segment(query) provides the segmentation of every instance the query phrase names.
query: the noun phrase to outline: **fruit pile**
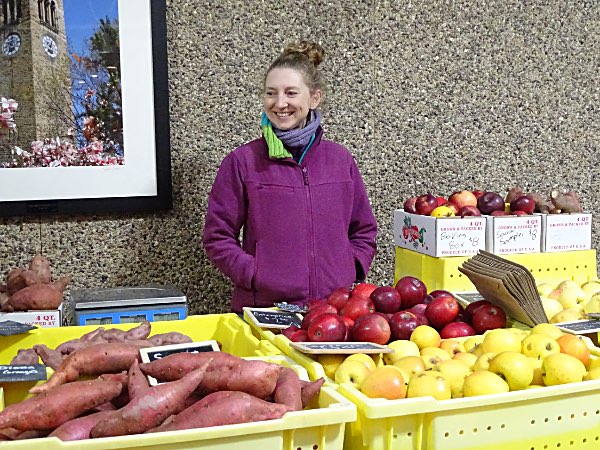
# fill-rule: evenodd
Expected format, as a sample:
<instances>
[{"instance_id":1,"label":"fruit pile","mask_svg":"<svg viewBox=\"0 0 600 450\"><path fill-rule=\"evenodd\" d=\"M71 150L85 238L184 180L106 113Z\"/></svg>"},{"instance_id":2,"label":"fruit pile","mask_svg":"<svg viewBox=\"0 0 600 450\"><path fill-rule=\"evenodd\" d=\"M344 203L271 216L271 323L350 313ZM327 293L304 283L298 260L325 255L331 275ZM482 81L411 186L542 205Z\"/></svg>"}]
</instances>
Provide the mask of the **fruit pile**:
<instances>
[{"instance_id":1,"label":"fruit pile","mask_svg":"<svg viewBox=\"0 0 600 450\"><path fill-rule=\"evenodd\" d=\"M593 280L580 284L572 280L565 280L557 284L549 283L540 283L537 288L544 310L550 323L568 322L585 319L585 313L600 313L600 280Z\"/></svg>"},{"instance_id":2,"label":"fruit pile","mask_svg":"<svg viewBox=\"0 0 600 450\"><path fill-rule=\"evenodd\" d=\"M406 276L398 280L395 286L379 286L369 283L359 283L352 289L343 287L336 289L325 299L315 299L310 301L300 327L290 326L281 332L293 342L336 342L347 341L370 342L384 345L391 341L410 338L415 329L421 325L428 325L444 338L468 336L483 333L487 330L506 327L506 314L501 308L485 300L471 303L464 309L451 292L443 290L436 290L428 293L425 284L416 277Z\"/></svg>"},{"instance_id":3,"label":"fruit pile","mask_svg":"<svg viewBox=\"0 0 600 450\"><path fill-rule=\"evenodd\" d=\"M319 355L318 360L322 365L326 374L338 383L348 383L368 397L394 399L428 396L441 400L498 393L591 380L600 378L600 359L590 356L590 350L584 339L578 336L564 333L553 324L540 324L529 331L512 328L494 329L476 337L443 339L432 327L422 325L416 328L409 340L398 340L389 344L396 352L387 354L370 356L365 354L343 355Z\"/></svg>"}]
</instances>

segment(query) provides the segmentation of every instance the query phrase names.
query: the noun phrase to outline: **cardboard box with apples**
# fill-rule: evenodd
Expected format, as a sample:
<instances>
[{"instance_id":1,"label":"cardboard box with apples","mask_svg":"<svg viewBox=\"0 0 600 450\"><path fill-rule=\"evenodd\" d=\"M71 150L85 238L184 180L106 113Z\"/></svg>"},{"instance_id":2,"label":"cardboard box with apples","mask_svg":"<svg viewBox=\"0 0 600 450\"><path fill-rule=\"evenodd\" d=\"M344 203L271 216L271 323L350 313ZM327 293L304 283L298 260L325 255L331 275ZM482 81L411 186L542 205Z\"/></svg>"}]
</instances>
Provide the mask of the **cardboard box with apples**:
<instances>
[{"instance_id":1,"label":"cardboard box with apples","mask_svg":"<svg viewBox=\"0 0 600 450\"><path fill-rule=\"evenodd\" d=\"M573 213L571 214L540 214L542 222L541 249L542 252L558 252L578 250L587 250L591 249L592 219L592 213Z\"/></svg>"}]
</instances>

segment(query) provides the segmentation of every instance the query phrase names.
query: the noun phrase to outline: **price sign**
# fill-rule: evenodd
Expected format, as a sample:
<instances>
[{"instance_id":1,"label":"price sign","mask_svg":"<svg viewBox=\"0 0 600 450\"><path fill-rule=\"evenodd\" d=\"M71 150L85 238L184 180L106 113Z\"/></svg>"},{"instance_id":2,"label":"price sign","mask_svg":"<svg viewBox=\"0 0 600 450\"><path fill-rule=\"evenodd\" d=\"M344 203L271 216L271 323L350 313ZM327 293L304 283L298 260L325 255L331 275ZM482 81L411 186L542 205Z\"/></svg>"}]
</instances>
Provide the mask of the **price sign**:
<instances>
[{"instance_id":1,"label":"price sign","mask_svg":"<svg viewBox=\"0 0 600 450\"><path fill-rule=\"evenodd\" d=\"M600 331L600 320L594 319L589 320L580 320L576 321L559 323L554 323L557 327L566 332L573 334L585 334L592 333Z\"/></svg>"},{"instance_id":2,"label":"price sign","mask_svg":"<svg viewBox=\"0 0 600 450\"><path fill-rule=\"evenodd\" d=\"M17 322L10 320L0 322L0 335L7 336L21 334L37 328L36 326L29 325Z\"/></svg>"},{"instance_id":3,"label":"price sign","mask_svg":"<svg viewBox=\"0 0 600 450\"><path fill-rule=\"evenodd\" d=\"M14 382L47 380L46 366L42 364L33 364L31 365L0 365L0 382Z\"/></svg>"},{"instance_id":4,"label":"price sign","mask_svg":"<svg viewBox=\"0 0 600 450\"><path fill-rule=\"evenodd\" d=\"M146 363L154 361L176 353L198 353L205 352L220 351L218 343L216 340L211 340L207 341L197 342L178 344L174 344L140 349L141 360Z\"/></svg>"},{"instance_id":5,"label":"price sign","mask_svg":"<svg viewBox=\"0 0 600 450\"><path fill-rule=\"evenodd\" d=\"M314 354L342 354L365 353L391 353L395 351L388 346L367 342L292 342L290 345L297 350L303 353Z\"/></svg>"},{"instance_id":6,"label":"price sign","mask_svg":"<svg viewBox=\"0 0 600 450\"><path fill-rule=\"evenodd\" d=\"M302 320L302 316L297 313L282 311L266 308L250 308L246 307L244 309L246 317L250 319L258 328L275 328L282 329L294 325L300 327Z\"/></svg>"}]
</instances>

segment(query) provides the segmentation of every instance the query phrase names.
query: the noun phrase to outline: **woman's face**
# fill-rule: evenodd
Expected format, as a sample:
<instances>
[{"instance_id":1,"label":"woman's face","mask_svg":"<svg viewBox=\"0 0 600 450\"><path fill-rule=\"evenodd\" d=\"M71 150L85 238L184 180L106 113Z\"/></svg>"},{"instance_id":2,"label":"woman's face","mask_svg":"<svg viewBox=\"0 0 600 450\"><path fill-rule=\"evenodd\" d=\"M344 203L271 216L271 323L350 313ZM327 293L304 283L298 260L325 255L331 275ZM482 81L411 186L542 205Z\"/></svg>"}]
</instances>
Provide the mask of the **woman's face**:
<instances>
[{"instance_id":1,"label":"woman's face","mask_svg":"<svg viewBox=\"0 0 600 450\"><path fill-rule=\"evenodd\" d=\"M282 130L289 130L303 127L310 109L316 108L320 103L322 96L322 92L318 90L311 94L310 91L303 78L302 73L294 69L286 68L275 68L270 71L265 79L264 109L268 118L275 127Z\"/></svg>"}]
</instances>

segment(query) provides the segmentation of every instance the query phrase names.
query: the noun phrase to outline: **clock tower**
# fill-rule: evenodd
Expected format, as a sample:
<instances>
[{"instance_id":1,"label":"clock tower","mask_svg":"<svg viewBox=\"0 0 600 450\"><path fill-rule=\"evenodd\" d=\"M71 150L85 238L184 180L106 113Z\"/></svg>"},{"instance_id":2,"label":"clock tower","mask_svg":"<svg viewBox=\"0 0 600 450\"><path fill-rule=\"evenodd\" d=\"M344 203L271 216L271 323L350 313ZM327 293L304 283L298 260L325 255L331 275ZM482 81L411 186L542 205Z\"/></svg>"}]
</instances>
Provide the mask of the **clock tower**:
<instances>
[{"instance_id":1,"label":"clock tower","mask_svg":"<svg viewBox=\"0 0 600 450\"><path fill-rule=\"evenodd\" d=\"M65 26L63 0L0 0L2 5L0 27L0 96L13 99L20 104L14 118L17 125L17 145L25 150L29 150L32 141L48 137L64 136L72 120L72 102ZM0 163L7 156L0 154Z\"/></svg>"}]
</instances>

